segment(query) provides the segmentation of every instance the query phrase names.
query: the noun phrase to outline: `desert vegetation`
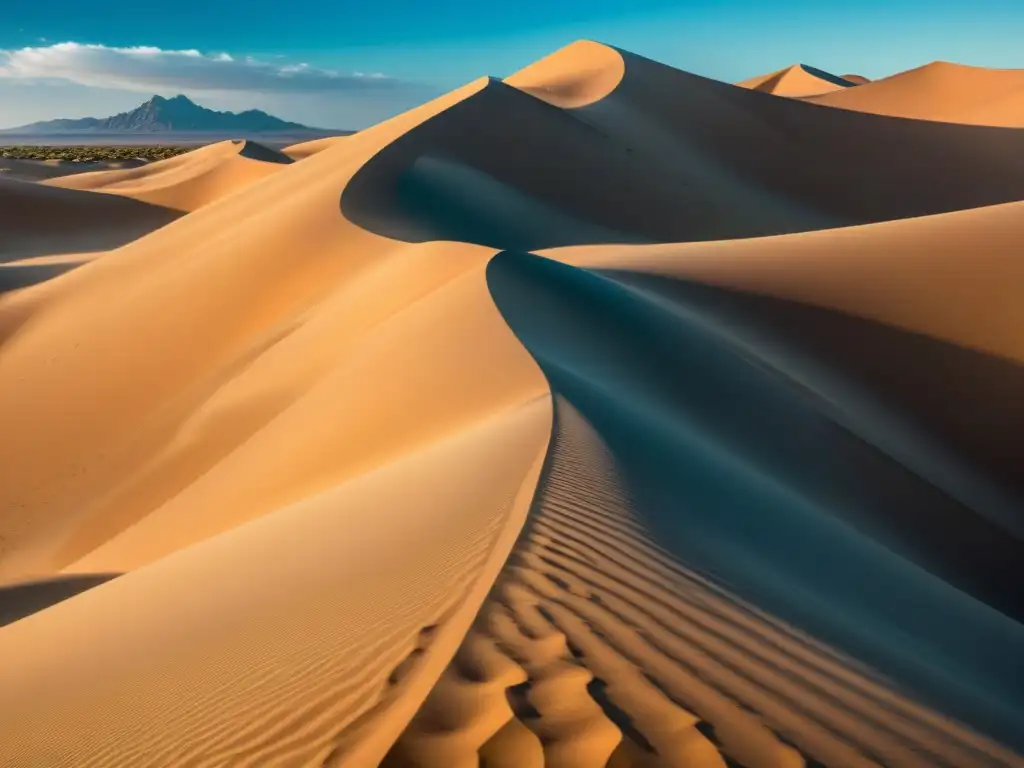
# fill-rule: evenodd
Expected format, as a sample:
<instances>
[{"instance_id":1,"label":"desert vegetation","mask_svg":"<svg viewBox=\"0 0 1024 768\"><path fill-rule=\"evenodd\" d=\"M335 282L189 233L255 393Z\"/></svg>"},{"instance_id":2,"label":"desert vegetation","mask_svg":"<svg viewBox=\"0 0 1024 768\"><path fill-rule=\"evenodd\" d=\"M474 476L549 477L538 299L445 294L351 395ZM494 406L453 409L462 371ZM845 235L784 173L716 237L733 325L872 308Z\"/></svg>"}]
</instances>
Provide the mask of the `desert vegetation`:
<instances>
[{"instance_id":1,"label":"desert vegetation","mask_svg":"<svg viewBox=\"0 0 1024 768\"><path fill-rule=\"evenodd\" d=\"M151 161L167 159L190 151L196 147L168 146L0 146L0 158L32 160L54 160L81 163L126 161L136 159Z\"/></svg>"}]
</instances>

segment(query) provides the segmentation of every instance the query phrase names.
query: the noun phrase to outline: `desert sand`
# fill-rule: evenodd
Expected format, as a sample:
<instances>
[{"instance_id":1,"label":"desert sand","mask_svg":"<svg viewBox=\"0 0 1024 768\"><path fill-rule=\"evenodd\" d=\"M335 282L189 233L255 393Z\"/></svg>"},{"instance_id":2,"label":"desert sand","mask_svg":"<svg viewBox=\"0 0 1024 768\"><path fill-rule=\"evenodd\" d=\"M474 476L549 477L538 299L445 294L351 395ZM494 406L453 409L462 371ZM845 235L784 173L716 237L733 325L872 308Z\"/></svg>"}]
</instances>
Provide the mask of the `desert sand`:
<instances>
[{"instance_id":1,"label":"desert sand","mask_svg":"<svg viewBox=\"0 0 1024 768\"><path fill-rule=\"evenodd\" d=\"M58 177L44 182L50 186L111 193L185 212L192 211L280 170L293 160L287 155L249 140L217 142L185 154L133 168L104 170Z\"/></svg>"},{"instance_id":2,"label":"desert sand","mask_svg":"<svg viewBox=\"0 0 1024 768\"><path fill-rule=\"evenodd\" d=\"M1007 127L1024 127L1024 69L1006 70L980 68L946 62L934 62L924 66L861 85L856 88L816 95L811 98L813 102L839 108L914 119Z\"/></svg>"},{"instance_id":3,"label":"desert sand","mask_svg":"<svg viewBox=\"0 0 1024 768\"><path fill-rule=\"evenodd\" d=\"M27 181L41 181L81 173L112 170L122 170L139 167L144 164L145 160L78 162L51 159L45 160L31 160L8 157L0 157L0 178Z\"/></svg>"},{"instance_id":4,"label":"desert sand","mask_svg":"<svg viewBox=\"0 0 1024 768\"><path fill-rule=\"evenodd\" d=\"M779 96L798 97L814 96L848 88L860 84L865 80L854 81L802 64L797 64L774 72L745 80L736 84L742 87Z\"/></svg>"},{"instance_id":5,"label":"desert sand","mask_svg":"<svg viewBox=\"0 0 1024 768\"><path fill-rule=\"evenodd\" d=\"M1024 131L832 109L771 88L719 84L598 43L577 42L502 80L487 77L354 135L274 151L228 141L143 167L34 182L0 179L0 280L0 350L0 766L335 766L538 768L886 766L1024 766L1022 479L1024 274ZM907 104L944 106L942 93L907 89Z\"/></svg>"},{"instance_id":6,"label":"desert sand","mask_svg":"<svg viewBox=\"0 0 1024 768\"><path fill-rule=\"evenodd\" d=\"M294 160L299 160L308 157L335 146L346 138L345 136L332 136L303 142L285 147L281 152Z\"/></svg>"}]
</instances>

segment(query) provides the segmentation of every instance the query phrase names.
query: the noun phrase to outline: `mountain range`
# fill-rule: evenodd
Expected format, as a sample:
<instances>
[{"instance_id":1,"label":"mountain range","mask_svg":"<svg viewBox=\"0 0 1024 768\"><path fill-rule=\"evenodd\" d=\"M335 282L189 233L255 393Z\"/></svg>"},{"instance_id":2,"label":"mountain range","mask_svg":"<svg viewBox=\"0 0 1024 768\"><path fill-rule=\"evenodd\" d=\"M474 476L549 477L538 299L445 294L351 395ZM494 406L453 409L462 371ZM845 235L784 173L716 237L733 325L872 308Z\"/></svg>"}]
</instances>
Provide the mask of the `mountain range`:
<instances>
[{"instance_id":1,"label":"mountain range","mask_svg":"<svg viewBox=\"0 0 1024 768\"><path fill-rule=\"evenodd\" d=\"M2 131L0 133L34 134L38 135L96 133L158 133L181 132L257 133L308 131L318 130L300 124L283 120L259 110L247 110L240 113L216 111L200 106L182 94L169 98L156 95L133 110L104 118L57 119L39 122Z\"/></svg>"}]
</instances>

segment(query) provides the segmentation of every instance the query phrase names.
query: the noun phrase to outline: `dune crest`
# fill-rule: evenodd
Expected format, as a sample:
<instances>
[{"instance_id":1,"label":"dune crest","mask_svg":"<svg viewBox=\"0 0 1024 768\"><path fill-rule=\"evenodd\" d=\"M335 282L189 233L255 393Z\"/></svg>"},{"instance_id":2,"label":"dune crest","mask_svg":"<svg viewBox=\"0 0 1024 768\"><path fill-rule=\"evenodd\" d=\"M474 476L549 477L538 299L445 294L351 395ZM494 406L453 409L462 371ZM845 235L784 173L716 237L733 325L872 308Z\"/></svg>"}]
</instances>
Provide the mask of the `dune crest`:
<instances>
[{"instance_id":1,"label":"dune crest","mask_svg":"<svg viewBox=\"0 0 1024 768\"><path fill-rule=\"evenodd\" d=\"M741 87L781 96L797 98L818 95L851 87L857 83L804 64L796 64L777 71L745 80L736 84Z\"/></svg>"},{"instance_id":2,"label":"dune crest","mask_svg":"<svg viewBox=\"0 0 1024 768\"><path fill-rule=\"evenodd\" d=\"M565 108L578 108L598 101L609 95L620 84L625 72L625 63L620 53L611 47L590 41L578 41L544 58L506 78L506 83L554 105Z\"/></svg>"}]
</instances>

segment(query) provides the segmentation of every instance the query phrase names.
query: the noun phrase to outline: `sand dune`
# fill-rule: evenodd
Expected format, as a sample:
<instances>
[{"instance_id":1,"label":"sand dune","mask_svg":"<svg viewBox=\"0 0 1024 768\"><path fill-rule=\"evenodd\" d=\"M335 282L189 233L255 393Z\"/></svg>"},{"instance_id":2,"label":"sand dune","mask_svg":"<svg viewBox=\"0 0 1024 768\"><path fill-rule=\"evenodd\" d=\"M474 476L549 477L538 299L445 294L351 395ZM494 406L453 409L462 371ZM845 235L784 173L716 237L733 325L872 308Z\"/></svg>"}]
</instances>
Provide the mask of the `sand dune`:
<instances>
[{"instance_id":1,"label":"sand dune","mask_svg":"<svg viewBox=\"0 0 1024 768\"><path fill-rule=\"evenodd\" d=\"M292 145L283 149L282 153L294 160L300 160L318 153L334 146L345 139L345 136L334 136L320 139L316 139Z\"/></svg>"},{"instance_id":2,"label":"sand dune","mask_svg":"<svg viewBox=\"0 0 1024 768\"><path fill-rule=\"evenodd\" d=\"M870 79L862 75L856 74L843 74L841 78L856 85L862 85L871 81Z\"/></svg>"},{"instance_id":3,"label":"sand dune","mask_svg":"<svg viewBox=\"0 0 1024 768\"><path fill-rule=\"evenodd\" d=\"M859 83L837 76L807 65L797 64L786 68L737 83L738 86L779 96L794 97L804 97L818 95L848 88Z\"/></svg>"},{"instance_id":4,"label":"sand dune","mask_svg":"<svg viewBox=\"0 0 1024 768\"><path fill-rule=\"evenodd\" d=\"M145 160L117 161L78 162L62 160L32 160L0 157L0 176L6 179L14 179L22 181L39 181L88 172L134 168L145 164Z\"/></svg>"},{"instance_id":5,"label":"sand dune","mask_svg":"<svg viewBox=\"0 0 1024 768\"><path fill-rule=\"evenodd\" d=\"M1024 127L1024 70L1004 70L973 67L944 62L936 62L851 89L811 97L814 103L851 110L923 120L991 126Z\"/></svg>"},{"instance_id":6,"label":"sand dune","mask_svg":"<svg viewBox=\"0 0 1024 768\"><path fill-rule=\"evenodd\" d=\"M53 189L29 182L0 179L0 262L32 257L106 250L128 243L174 220L180 214L162 206L136 201L97 196L74 190Z\"/></svg>"},{"instance_id":7,"label":"sand dune","mask_svg":"<svg viewBox=\"0 0 1024 768\"><path fill-rule=\"evenodd\" d=\"M223 143L138 169L37 184L3 181L0 217L30 219L0 276L16 275L0 306L0 765L17 766L274 766L506 768L897 766L945 768L1024 766L1021 679L1024 486L1018 469L1024 431L1021 260L1024 131L913 121L820 106L696 77L607 46L581 41L501 81L487 77L355 135L264 153L255 145ZM39 212L52 209L60 225L48 246ZM146 230L138 223L156 210L175 221Z\"/></svg>"},{"instance_id":8,"label":"sand dune","mask_svg":"<svg viewBox=\"0 0 1024 768\"><path fill-rule=\"evenodd\" d=\"M1014 756L914 703L884 682L866 674L855 662L770 617L686 567L664 547L666 518L652 519L643 499L634 498L620 455L564 397L558 397L552 449L525 535L455 658L383 765L439 766L468 764L475 755L499 765L801 766L806 764L939 766L1016 765Z\"/></svg>"},{"instance_id":9,"label":"sand dune","mask_svg":"<svg viewBox=\"0 0 1024 768\"><path fill-rule=\"evenodd\" d=\"M45 281L103 255L103 252L77 254L60 254L52 256L44 256L32 257L5 262L0 262L0 293L30 286Z\"/></svg>"},{"instance_id":10,"label":"sand dune","mask_svg":"<svg viewBox=\"0 0 1024 768\"><path fill-rule=\"evenodd\" d=\"M187 153L132 169L101 171L62 177L45 182L50 186L112 193L180 211L192 211L219 199L280 170L293 161L288 156L252 141L221 141Z\"/></svg>"},{"instance_id":11,"label":"sand dune","mask_svg":"<svg viewBox=\"0 0 1024 768\"><path fill-rule=\"evenodd\" d=\"M854 116L717 83L593 43L580 42L501 82L491 80L373 157L345 188L340 201L346 218L366 229L406 241L459 240L524 251L584 242L641 242L707 240L795 232L935 213L1024 198L1024 171L1008 160L1024 148L1024 133L941 125L928 126L865 115ZM942 167L943 183L930 183L927 166ZM915 153L900 149L913 141Z\"/></svg>"}]
</instances>

